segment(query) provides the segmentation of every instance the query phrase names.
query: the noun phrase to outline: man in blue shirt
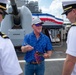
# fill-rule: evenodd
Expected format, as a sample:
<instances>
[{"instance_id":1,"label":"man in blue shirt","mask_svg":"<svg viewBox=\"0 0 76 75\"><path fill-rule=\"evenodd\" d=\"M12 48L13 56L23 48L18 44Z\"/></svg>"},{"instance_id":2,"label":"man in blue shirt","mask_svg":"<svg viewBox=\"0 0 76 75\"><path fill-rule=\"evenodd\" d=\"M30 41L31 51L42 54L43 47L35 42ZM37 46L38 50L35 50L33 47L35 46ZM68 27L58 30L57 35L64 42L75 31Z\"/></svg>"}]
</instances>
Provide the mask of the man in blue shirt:
<instances>
[{"instance_id":1,"label":"man in blue shirt","mask_svg":"<svg viewBox=\"0 0 76 75\"><path fill-rule=\"evenodd\" d=\"M33 74L38 75L44 75L45 68L45 64L44 60L45 58L49 58L51 56L52 52L52 45L50 41L49 37L48 37L44 34L42 32L42 26L43 22L38 18L34 18L36 19L33 19L32 24L33 32L29 34L27 34L24 38L23 44L21 48L22 52L25 52L25 58L24 59L26 60L25 69L25 75L35 75Z\"/></svg>"}]
</instances>

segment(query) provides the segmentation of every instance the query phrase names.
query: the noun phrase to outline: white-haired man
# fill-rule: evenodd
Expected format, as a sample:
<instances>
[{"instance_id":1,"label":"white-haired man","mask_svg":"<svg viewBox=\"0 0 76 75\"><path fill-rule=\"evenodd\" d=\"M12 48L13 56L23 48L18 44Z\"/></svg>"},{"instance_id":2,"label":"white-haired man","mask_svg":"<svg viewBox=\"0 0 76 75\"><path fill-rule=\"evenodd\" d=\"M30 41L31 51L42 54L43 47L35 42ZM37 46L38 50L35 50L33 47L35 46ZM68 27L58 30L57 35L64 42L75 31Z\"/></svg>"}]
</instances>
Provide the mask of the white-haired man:
<instances>
[{"instance_id":1,"label":"white-haired man","mask_svg":"<svg viewBox=\"0 0 76 75\"><path fill-rule=\"evenodd\" d=\"M45 64L44 59L47 58L51 57L52 52L53 48L52 50L52 45L50 41L49 37L48 37L42 33L42 26L43 22L38 18L34 18L36 19L33 19L32 24L33 32L29 34L27 34L24 38L23 44L21 48L22 50L22 52L27 52L25 54L25 58L24 59L26 60L25 69L25 75L35 75L33 74L38 75L44 75L45 69Z\"/></svg>"}]
</instances>

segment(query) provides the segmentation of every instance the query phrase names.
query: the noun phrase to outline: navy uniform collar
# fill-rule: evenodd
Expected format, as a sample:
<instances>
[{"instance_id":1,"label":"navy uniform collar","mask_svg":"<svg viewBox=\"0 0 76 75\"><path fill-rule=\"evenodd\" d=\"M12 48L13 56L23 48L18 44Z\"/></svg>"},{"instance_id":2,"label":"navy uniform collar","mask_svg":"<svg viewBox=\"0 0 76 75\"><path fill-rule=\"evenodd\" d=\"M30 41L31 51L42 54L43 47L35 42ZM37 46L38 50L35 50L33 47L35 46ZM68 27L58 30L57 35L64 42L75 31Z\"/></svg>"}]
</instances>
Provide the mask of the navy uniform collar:
<instances>
[{"instance_id":1,"label":"navy uniform collar","mask_svg":"<svg viewBox=\"0 0 76 75\"><path fill-rule=\"evenodd\" d=\"M76 26L76 22L74 23L72 23L71 26Z\"/></svg>"}]
</instances>

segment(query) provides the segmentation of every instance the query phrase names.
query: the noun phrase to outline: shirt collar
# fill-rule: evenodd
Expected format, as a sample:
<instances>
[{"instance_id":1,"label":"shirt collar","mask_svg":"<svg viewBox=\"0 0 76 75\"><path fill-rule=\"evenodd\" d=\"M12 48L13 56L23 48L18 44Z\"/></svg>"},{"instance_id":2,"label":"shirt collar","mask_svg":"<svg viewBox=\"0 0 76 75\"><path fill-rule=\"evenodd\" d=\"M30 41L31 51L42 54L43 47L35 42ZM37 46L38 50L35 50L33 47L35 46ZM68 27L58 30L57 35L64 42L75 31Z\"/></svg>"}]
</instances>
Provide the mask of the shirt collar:
<instances>
[{"instance_id":1,"label":"shirt collar","mask_svg":"<svg viewBox=\"0 0 76 75\"><path fill-rule=\"evenodd\" d=\"M40 35L40 37L44 34L41 32ZM32 33L33 36L35 36L34 31Z\"/></svg>"}]
</instances>

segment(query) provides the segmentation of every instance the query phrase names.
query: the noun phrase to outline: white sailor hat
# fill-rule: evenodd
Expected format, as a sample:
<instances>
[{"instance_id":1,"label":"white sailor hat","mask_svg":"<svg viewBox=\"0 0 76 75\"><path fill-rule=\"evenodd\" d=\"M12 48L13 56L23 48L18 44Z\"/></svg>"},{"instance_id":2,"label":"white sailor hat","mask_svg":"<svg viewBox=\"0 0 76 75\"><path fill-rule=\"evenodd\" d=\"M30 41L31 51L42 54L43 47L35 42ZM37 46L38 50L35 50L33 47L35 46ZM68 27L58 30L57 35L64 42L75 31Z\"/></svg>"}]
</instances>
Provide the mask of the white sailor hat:
<instances>
[{"instance_id":1,"label":"white sailor hat","mask_svg":"<svg viewBox=\"0 0 76 75\"><path fill-rule=\"evenodd\" d=\"M76 0L69 0L67 1L68 0L64 1L63 0L62 5L64 12L61 14L64 14L68 12L70 10L74 8L76 8Z\"/></svg>"},{"instance_id":2,"label":"white sailor hat","mask_svg":"<svg viewBox=\"0 0 76 75\"><path fill-rule=\"evenodd\" d=\"M35 24L43 24L43 22L38 18L33 18L32 21L32 25Z\"/></svg>"},{"instance_id":3,"label":"white sailor hat","mask_svg":"<svg viewBox=\"0 0 76 75\"><path fill-rule=\"evenodd\" d=\"M0 0L0 9L6 10L6 5L8 1L6 0Z\"/></svg>"}]
</instances>

